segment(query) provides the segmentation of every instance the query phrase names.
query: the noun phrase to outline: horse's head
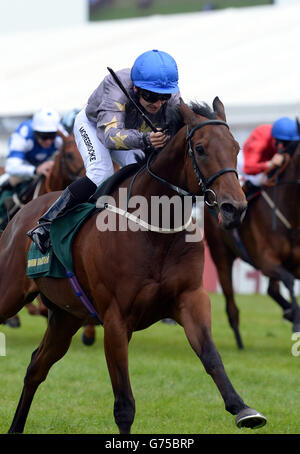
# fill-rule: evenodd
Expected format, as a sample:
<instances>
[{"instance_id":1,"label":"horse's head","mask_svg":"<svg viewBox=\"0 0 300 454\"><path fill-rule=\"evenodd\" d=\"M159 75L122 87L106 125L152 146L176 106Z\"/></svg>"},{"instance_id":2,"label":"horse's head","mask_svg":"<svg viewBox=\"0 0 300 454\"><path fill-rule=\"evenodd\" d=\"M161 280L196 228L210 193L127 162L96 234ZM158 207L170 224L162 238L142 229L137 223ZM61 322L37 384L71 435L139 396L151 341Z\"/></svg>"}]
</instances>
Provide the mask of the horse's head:
<instances>
[{"instance_id":1,"label":"horse's head","mask_svg":"<svg viewBox=\"0 0 300 454\"><path fill-rule=\"evenodd\" d=\"M285 185L287 181L290 184L294 183L299 185L300 175L300 142L290 142L290 144L285 150L283 155L284 157L283 161L280 167L275 166L269 171L267 180L263 183L265 187L272 187L278 185Z\"/></svg>"},{"instance_id":2,"label":"horse's head","mask_svg":"<svg viewBox=\"0 0 300 454\"><path fill-rule=\"evenodd\" d=\"M61 155L61 172L65 178L70 180L70 182L85 174L85 169L82 158L78 150L75 140L74 135L70 134L69 136L63 136L63 145L60 151Z\"/></svg>"},{"instance_id":3,"label":"horse's head","mask_svg":"<svg viewBox=\"0 0 300 454\"><path fill-rule=\"evenodd\" d=\"M244 193L241 188L236 172L237 156L239 149L239 145L232 135L226 122L225 110L221 101L216 97L213 102L213 112L208 108L194 104L191 109L185 104L181 102L181 112L187 127L188 152L185 161L186 180L189 190L195 194L204 194L206 205L219 209L220 222L226 228L233 228L239 225L245 212L247 205Z\"/></svg>"}]
</instances>

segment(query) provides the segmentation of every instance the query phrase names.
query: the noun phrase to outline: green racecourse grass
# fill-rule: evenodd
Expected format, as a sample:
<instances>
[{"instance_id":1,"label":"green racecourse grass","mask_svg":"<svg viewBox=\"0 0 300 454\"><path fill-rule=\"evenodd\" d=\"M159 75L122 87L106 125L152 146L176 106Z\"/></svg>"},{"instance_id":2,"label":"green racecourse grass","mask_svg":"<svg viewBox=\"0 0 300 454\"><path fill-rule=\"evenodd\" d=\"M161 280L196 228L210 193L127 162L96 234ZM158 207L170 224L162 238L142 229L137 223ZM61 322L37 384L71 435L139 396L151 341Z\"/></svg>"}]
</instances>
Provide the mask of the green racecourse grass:
<instances>
[{"instance_id":1,"label":"green racecourse grass","mask_svg":"<svg viewBox=\"0 0 300 454\"><path fill-rule=\"evenodd\" d=\"M134 434L300 434L300 400L299 393L300 371L300 356L292 356L291 325L282 320L280 310L267 296L245 295L237 297L241 318L241 329L245 346L245 351L238 351L224 311L223 296L211 295L214 339L232 383L247 404L255 408L267 417L268 425L255 431L236 428L233 416L225 411L223 402L214 382L205 372L202 364L190 347L180 326L168 325L159 322L146 330L134 333L129 350L129 359L131 382L136 402L136 415L132 430ZM69 351L63 359L52 367L46 381L39 387L31 408L24 433L39 434L105 434L118 433L113 417L113 396L103 350L103 328L97 327L97 342L90 348L81 343L81 330L74 338ZM6 433L9 427L21 393L24 375L32 352L38 345L46 324L45 318L31 316L23 309L21 313L22 328L15 329L1 325L0 331L6 335L7 355L0 357L1 380L0 385L0 433Z\"/></svg>"},{"instance_id":2,"label":"green racecourse grass","mask_svg":"<svg viewBox=\"0 0 300 454\"><path fill-rule=\"evenodd\" d=\"M90 14L90 20L92 21L118 19L139 17L160 14L171 14L193 12L198 11L196 12L202 11L206 4L213 3L217 9L231 7L243 7L261 5L272 4L271 0L216 0L212 1L206 0L158 0L160 1L155 0L149 8L138 8L136 0L114 0L113 5L109 6L103 6L97 9Z\"/></svg>"}]
</instances>

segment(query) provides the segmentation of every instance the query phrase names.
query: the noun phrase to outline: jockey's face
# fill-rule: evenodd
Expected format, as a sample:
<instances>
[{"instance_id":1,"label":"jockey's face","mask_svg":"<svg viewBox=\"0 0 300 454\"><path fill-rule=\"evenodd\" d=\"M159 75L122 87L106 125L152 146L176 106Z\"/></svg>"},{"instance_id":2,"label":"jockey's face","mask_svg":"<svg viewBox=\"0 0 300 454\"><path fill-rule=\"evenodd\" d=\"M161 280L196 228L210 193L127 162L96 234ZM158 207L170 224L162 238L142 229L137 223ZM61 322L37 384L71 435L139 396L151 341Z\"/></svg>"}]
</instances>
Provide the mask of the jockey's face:
<instances>
[{"instance_id":1,"label":"jockey's face","mask_svg":"<svg viewBox=\"0 0 300 454\"><path fill-rule=\"evenodd\" d=\"M288 147L291 142L280 140L279 139L275 139L276 149L277 153L281 153L285 152L285 151Z\"/></svg>"},{"instance_id":2,"label":"jockey's face","mask_svg":"<svg viewBox=\"0 0 300 454\"><path fill-rule=\"evenodd\" d=\"M148 112L152 114L156 114L161 108L164 103L171 97L171 95L161 94L151 92L147 90L138 89L134 86L134 90L139 96L139 102L144 109Z\"/></svg>"},{"instance_id":3,"label":"jockey's face","mask_svg":"<svg viewBox=\"0 0 300 454\"><path fill-rule=\"evenodd\" d=\"M40 146L43 148L48 149L53 143L56 137L56 133L44 133L36 132L35 134L35 138Z\"/></svg>"}]
</instances>

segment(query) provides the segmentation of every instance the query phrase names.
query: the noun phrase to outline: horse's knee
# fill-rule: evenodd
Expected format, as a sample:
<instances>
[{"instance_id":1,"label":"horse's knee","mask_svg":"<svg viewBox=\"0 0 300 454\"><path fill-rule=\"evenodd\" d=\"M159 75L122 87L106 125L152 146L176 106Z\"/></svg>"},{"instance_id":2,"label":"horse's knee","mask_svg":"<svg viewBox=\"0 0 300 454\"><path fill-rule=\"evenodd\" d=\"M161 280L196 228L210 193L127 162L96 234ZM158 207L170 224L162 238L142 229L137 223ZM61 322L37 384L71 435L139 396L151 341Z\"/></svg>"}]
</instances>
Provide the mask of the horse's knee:
<instances>
[{"instance_id":1,"label":"horse's knee","mask_svg":"<svg viewBox=\"0 0 300 454\"><path fill-rule=\"evenodd\" d=\"M230 301L231 302L226 302L226 311L229 321L230 325L233 327L238 325L239 321L239 310L234 302Z\"/></svg>"},{"instance_id":2,"label":"horse's knee","mask_svg":"<svg viewBox=\"0 0 300 454\"><path fill-rule=\"evenodd\" d=\"M34 390L46 379L48 371L48 369L42 367L41 363L38 360L37 356L39 348L37 348L32 354L30 363L27 369L24 379L24 384L28 390L28 388L32 388Z\"/></svg>"},{"instance_id":3,"label":"horse's knee","mask_svg":"<svg viewBox=\"0 0 300 454\"><path fill-rule=\"evenodd\" d=\"M279 274L279 278L283 283L289 291L292 296L294 292L294 281L295 283L294 277L290 272L285 269L281 267L280 266ZM279 290L279 283L278 285L278 292Z\"/></svg>"}]
</instances>

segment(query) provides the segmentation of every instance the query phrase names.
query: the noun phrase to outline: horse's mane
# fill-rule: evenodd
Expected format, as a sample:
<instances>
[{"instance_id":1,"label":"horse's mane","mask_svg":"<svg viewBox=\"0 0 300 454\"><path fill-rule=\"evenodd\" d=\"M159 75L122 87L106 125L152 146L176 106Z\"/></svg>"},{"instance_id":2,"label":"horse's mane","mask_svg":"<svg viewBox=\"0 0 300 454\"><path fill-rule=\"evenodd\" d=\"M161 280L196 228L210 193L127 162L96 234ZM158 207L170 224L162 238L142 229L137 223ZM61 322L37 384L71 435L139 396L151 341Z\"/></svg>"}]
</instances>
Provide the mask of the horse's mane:
<instances>
[{"instance_id":1,"label":"horse's mane","mask_svg":"<svg viewBox=\"0 0 300 454\"><path fill-rule=\"evenodd\" d=\"M167 109L166 114L167 124L171 125L170 130L172 136L176 134L184 125L183 117L180 112L180 106L178 105ZM201 103L193 101L187 106L196 114L205 117L211 120L216 118L216 113L211 109L209 105L203 102Z\"/></svg>"},{"instance_id":2,"label":"horse's mane","mask_svg":"<svg viewBox=\"0 0 300 454\"><path fill-rule=\"evenodd\" d=\"M170 137L170 141L185 124L182 115L180 111L180 104L175 106L167 106L165 113L167 132ZM188 107L197 115L199 115L211 120L216 119L216 114L209 105L203 102L201 103L193 101L188 104ZM141 158L136 155L137 162L141 166L145 164L147 157Z\"/></svg>"}]
</instances>

